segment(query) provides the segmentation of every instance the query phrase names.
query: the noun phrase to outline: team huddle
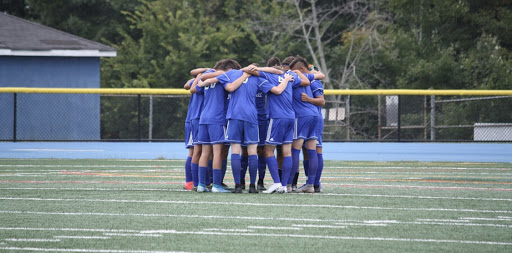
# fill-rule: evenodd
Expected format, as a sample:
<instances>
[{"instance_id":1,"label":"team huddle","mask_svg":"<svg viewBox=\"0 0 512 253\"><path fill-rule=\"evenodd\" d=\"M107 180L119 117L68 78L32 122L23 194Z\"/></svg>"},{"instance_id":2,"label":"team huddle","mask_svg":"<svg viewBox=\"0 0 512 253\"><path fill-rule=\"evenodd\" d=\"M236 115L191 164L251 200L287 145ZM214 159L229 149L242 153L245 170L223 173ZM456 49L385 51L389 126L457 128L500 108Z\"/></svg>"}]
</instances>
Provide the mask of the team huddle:
<instances>
[{"instance_id":1,"label":"team huddle","mask_svg":"<svg viewBox=\"0 0 512 253\"><path fill-rule=\"evenodd\" d=\"M224 59L217 62L213 68L199 68L190 71L193 77L183 86L192 93L185 124L185 140L189 153L185 166L186 183L184 189L200 192L242 193L246 185L245 181L247 169L250 177L249 193L281 193L302 192L307 193L322 192L320 180L323 168L322 145L323 119L320 110L325 103L323 93L323 84L319 81L326 77L309 65L305 59L299 56L290 56L281 61L276 57L269 59L266 67L259 67L256 63L243 68L234 59ZM228 154L231 146L231 165L235 188L230 190L224 182ZM301 187L296 187L299 176L299 157L302 149L304 157L303 162L304 170L307 180ZM267 190L263 182L267 166L274 183Z\"/></svg>"}]
</instances>

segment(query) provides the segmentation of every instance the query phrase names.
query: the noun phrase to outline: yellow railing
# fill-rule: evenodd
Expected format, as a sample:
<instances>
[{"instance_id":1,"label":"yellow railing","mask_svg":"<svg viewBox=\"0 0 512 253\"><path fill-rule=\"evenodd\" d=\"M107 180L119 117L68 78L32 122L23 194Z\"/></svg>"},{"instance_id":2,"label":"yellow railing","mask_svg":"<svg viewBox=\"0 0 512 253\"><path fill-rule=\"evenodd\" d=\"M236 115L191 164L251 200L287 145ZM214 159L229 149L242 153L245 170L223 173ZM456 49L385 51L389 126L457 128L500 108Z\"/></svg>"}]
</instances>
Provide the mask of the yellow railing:
<instances>
[{"instance_id":1,"label":"yellow railing","mask_svg":"<svg viewBox=\"0 0 512 253\"><path fill-rule=\"evenodd\" d=\"M189 91L183 89L173 88L160 89L152 88L34 88L12 87L0 87L0 93L31 93L74 94L135 94L182 95L190 95ZM353 90L341 89L337 90L331 89L327 89L323 92L327 95L432 95L455 96L512 96L512 90L430 90L408 89L351 89Z\"/></svg>"}]
</instances>

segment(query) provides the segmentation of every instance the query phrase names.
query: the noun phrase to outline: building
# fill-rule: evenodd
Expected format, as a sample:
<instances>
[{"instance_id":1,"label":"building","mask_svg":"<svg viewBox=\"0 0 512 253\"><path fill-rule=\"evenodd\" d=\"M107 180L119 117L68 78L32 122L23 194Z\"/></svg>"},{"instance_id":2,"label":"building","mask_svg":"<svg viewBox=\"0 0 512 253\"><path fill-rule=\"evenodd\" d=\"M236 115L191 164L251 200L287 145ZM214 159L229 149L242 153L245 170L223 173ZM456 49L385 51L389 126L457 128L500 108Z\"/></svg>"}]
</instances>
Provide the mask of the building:
<instances>
[{"instance_id":1,"label":"building","mask_svg":"<svg viewBox=\"0 0 512 253\"><path fill-rule=\"evenodd\" d=\"M100 57L115 57L117 53L114 48L48 27L13 16L0 12L0 87L41 87L64 88L100 88ZM0 140L100 140L100 95L62 94L14 94L0 93Z\"/></svg>"}]
</instances>

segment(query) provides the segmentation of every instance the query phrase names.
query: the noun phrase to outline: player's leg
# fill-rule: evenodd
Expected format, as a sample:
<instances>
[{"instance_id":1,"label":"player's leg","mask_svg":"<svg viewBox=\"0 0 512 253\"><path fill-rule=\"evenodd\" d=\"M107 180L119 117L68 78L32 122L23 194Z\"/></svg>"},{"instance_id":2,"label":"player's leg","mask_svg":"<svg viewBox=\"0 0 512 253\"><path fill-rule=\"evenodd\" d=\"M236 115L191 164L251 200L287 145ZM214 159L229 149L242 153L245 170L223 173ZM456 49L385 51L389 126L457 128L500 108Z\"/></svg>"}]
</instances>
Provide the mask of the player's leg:
<instances>
[{"instance_id":1,"label":"player's leg","mask_svg":"<svg viewBox=\"0 0 512 253\"><path fill-rule=\"evenodd\" d=\"M271 119L268 128L265 148L265 152L266 160L268 167L269 171L274 182L274 184L268 188L268 190L262 192L267 193L282 192L283 189L279 175L278 168L278 164L274 152L276 145L282 144L282 130L280 124L280 119Z\"/></svg>"},{"instance_id":2,"label":"player's leg","mask_svg":"<svg viewBox=\"0 0 512 253\"><path fill-rule=\"evenodd\" d=\"M218 143L213 145L213 150L212 177L213 181L212 188L212 192L217 193L229 193L230 191L224 189L221 184L222 182L222 156L224 145L225 147L224 143Z\"/></svg>"},{"instance_id":3,"label":"player's leg","mask_svg":"<svg viewBox=\"0 0 512 253\"><path fill-rule=\"evenodd\" d=\"M247 147L246 145L242 145L241 162L240 182L242 189L245 189L246 175L249 163L249 156L247 151Z\"/></svg>"},{"instance_id":4,"label":"player's leg","mask_svg":"<svg viewBox=\"0 0 512 253\"><path fill-rule=\"evenodd\" d=\"M199 161L198 177L198 181L197 192L206 192L208 191L206 183L206 176L209 158L212 151L212 146L208 144L206 145L202 145L202 150L201 155Z\"/></svg>"},{"instance_id":5,"label":"player's leg","mask_svg":"<svg viewBox=\"0 0 512 253\"><path fill-rule=\"evenodd\" d=\"M259 141L257 149L258 159L258 178L257 189L260 191L267 190L264 186L264 181L266 169L266 159L264 149L266 136L267 134L267 130L268 124L264 123L266 124L261 124L258 126L259 136Z\"/></svg>"},{"instance_id":6,"label":"player's leg","mask_svg":"<svg viewBox=\"0 0 512 253\"><path fill-rule=\"evenodd\" d=\"M189 151L185 165L185 183L183 188L188 191L192 190L193 186L193 182L191 169L192 159L194 151L194 149L195 148L191 147L187 149L189 150Z\"/></svg>"},{"instance_id":7,"label":"player's leg","mask_svg":"<svg viewBox=\"0 0 512 253\"><path fill-rule=\"evenodd\" d=\"M255 186L257 176L258 168L257 144L251 144L247 146L248 158L248 162L250 178L249 193L258 193L258 191L256 188L256 184Z\"/></svg>"},{"instance_id":8,"label":"player's leg","mask_svg":"<svg viewBox=\"0 0 512 253\"><path fill-rule=\"evenodd\" d=\"M318 158L316 148L316 142L315 138L310 140L306 141L306 146L309 159L309 164L308 177L305 186L301 188L301 192L312 193L314 192L314 184L315 182L318 165Z\"/></svg>"}]
</instances>

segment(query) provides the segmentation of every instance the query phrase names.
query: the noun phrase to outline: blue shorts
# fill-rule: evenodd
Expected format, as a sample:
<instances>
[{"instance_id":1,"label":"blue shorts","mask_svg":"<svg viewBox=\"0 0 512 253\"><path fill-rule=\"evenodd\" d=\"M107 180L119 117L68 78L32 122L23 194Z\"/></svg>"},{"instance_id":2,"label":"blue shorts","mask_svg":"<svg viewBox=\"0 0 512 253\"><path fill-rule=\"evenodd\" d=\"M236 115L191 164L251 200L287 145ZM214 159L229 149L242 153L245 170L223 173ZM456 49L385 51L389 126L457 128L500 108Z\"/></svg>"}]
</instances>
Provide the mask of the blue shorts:
<instances>
[{"instance_id":1,"label":"blue shorts","mask_svg":"<svg viewBox=\"0 0 512 253\"><path fill-rule=\"evenodd\" d=\"M229 143L235 143L247 145L256 144L259 142L258 133L259 133L257 124L245 121L233 119L229 119L227 127L227 132L225 141Z\"/></svg>"},{"instance_id":2,"label":"blue shorts","mask_svg":"<svg viewBox=\"0 0 512 253\"><path fill-rule=\"evenodd\" d=\"M193 147L193 137L192 133L191 124L190 122L185 122L185 144L186 148L190 148Z\"/></svg>"},{"instance_id":3,"label":"blue shorts","mask_svg":"<svg viewBox=\"0 0 512 253\"><path fill-rule=\"evenodd\" d=\"M267 134L268 122L259 122L258 129L259 127L259 141L258 146L264 146L265 144Z\"/></svg>"},{"instance_id":4,"label":"blue shorts","mask_svg":"<svg viewBox=\"0 0 512 253\"><path fill-rule=\"evenodd\" d=\"M303 139L308 140L317 139L317 132L316 125L318 120L318 116L309 116L305 117L295 118L294 134L293 139Z\"/></svg>"},{"instance_id":5,"label":"blue shorts","mask_svg":"<svg viewBox=\"0 0 512 253\"><path fill-rule=\"evenodd\" d=\"M319 119L318 120L316 126L316 136L318 137L317 140L317 147L321 148L322 146L323 135L323 131L324 121L322 117L321 116L317 118Z\"/></svg>"},{"instance_id":6,"label":"blue shorts","mask_svg":"<svg viewBox=\"0 0 512 253\"><path fill-rule=\"evenodd\" d=\"M191 129L192 131L192 135L193 145L199 144L198 143L199 123L199 119L192 119L190 122Z\"/></svg>"},{"instance_id":7,"label":"blue shorts","mask_svg":"<svg viewBox=\"0 0 512 253\"><path fill-rule=\"evenodd\" d=\"M294 119L284 119L279 118L275 119L270 119L268 127L267 135L266 140L266 145L272 145L272 146L292 143L293 139Z\"/></svg>"},{"instance_id":8,"label":"blue shorts","mask_svg":"<svg viewBox=\"0 0 512 253\"><path fill-rule=\"evenodd\" d=\"M204 124L200 124L199 127L198 140L198 144L203 145L207 145L220 144L225 143L225 126L223 125Z\"/></svg>"}]
</instances>

